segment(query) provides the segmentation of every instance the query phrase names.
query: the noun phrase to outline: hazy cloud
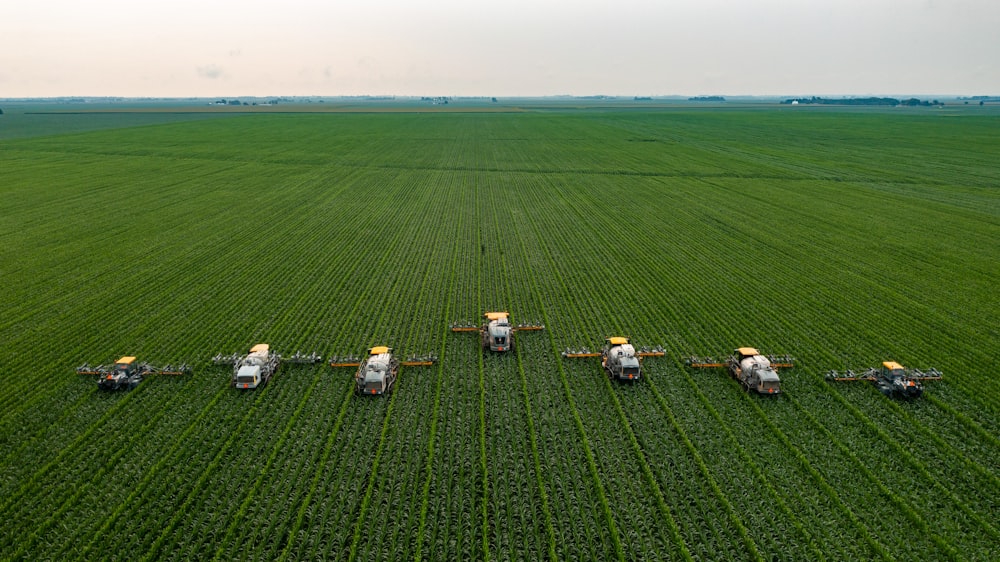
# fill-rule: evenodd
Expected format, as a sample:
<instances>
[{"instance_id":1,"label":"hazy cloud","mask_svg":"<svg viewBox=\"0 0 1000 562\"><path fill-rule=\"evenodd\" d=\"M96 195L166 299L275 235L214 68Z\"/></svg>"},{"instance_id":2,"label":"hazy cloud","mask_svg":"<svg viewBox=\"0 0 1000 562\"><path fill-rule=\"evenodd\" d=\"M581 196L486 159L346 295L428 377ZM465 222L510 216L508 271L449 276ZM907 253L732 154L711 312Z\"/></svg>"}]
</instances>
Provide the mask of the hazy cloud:
<instances>
[{"instance_id":1,"label":"hazy cloud","mask_svg":"<svg viewBox=\"0 0 1000 562\"><path fill-rule=\"evenodd\" d=\"M198 66L197 71L198 75L203 78L213 79L217 79L222 77L224 73L222 68L215 64L211 64L206 66Z\"/></svg>"}]
</instances>

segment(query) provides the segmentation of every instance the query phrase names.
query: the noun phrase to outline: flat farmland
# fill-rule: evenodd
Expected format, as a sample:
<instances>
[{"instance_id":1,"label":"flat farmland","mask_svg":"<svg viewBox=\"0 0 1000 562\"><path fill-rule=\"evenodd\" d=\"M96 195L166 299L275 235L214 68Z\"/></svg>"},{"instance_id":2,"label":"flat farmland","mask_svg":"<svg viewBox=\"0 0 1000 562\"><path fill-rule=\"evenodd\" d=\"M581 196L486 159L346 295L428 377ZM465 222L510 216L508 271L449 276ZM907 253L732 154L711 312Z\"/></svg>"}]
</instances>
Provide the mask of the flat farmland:
<instances>
[{"instance_id":1,"label":"flat farmland","mask_svg":"<svg viewBox=\"0 0 1000 562\"><path fill-rule=\"evenodd\" d=\"M509 112L352 112L143 117L74 115L65 127L49 116L34 136L26 114L0 148L0 559L697 560L997 560L1000 537L1000 298L1000 114L969 107L935 111L808 108L539 107ZM352 369L285 364L267 386L248 393L229 388L231 369L211 363L213 354L239 352L260 341L283 354L361 355L374 344L440 358L432 367L404 367L390 396L355 397ZM751 395L722 371L685 368L687 355L726 355L740 345L796 357L796 368L781 371L782 395ZM868 383L836 384L823 379L827 370L864 369L886 360L945 373L912 402L888 398ZM625 386L608 380L596 359L562 358L564 348L598 347L613 334L667 351L643 362L643 381ZM183 377L149 377L131 392L104 393L75 366L110 362L124 354L158 364L188 361L194 372ZM508 310L514 322L542 322L546 330L519 333L514 353L484 354L474 334L451 333L451 322L477 322L486 310Z\"/></svg>"}]
</instances>

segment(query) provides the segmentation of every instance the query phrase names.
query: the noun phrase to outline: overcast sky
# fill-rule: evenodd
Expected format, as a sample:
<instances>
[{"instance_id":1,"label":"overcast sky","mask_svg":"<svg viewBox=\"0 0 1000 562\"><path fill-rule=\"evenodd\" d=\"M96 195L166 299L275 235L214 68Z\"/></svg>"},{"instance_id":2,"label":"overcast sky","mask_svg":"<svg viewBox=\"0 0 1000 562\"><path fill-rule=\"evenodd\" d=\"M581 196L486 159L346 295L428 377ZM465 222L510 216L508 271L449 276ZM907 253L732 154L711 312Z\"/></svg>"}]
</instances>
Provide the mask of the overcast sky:
<instances>
[{"instance_id":1,"label":"overcast sky","mask_svg":"<svg viewBox=\"0 0 1000 562\"><path fill-rule=\"evenodd\" d=\"M0 9L0 97L92 96L217 97L248 95L458 95L519 96L567 94L666 95L1000 94L1000 0L424 0L206 0L14 0Z\"/></svg>"}]
</instances>

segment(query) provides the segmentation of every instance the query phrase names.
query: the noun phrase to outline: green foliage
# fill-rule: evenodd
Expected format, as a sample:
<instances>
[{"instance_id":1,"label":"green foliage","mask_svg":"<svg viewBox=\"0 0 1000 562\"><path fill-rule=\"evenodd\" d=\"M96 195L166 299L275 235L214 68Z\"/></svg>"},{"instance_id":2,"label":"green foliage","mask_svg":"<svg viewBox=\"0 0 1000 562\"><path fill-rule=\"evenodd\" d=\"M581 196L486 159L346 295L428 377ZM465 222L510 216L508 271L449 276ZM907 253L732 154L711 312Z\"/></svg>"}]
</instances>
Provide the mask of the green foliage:
<instances>
[{"instance_id":1,"label":"green foliage","mask_svg":"<svg viewBox=\"0 0 1000 562\"><path fill-rule=\"evenodd\" d=\"M994 498L1000 497L1000 381L996 377L1000 219L998 118L973 107L940 113L834 110L550 109L524 113L286 114L190 120L114 117L91 129L32 135L24 125L0 150L0 275L4 279L0 304L0 559L602 559L991 559L1000 538ZM208 360L263 340L282 353L359 354L374 344L441 357L434 367L404 367L392 395L376 399L354 397L350 370L286 364L265 388L243 394L228 387L230 372ZM685 370L682 356L726 353L741 344L798 357L798 368L781 372L784 395L770 400L748 394L722 372ZM823 380L825 370L870 367L885 359L945 372L917 402L894 402L866 384L837 386ZM192 376L149 378L130 393L99 394L92 379L72 374L76 364L107 362L126 353L156 363L193 362ZM645 359L643 381L627 386L607 380L596 360L563 359L561 349L599 346L605 335L666 347L667 357ZM474 336L448 332L449 322L477 320L485 310L509 310L514 322L544 322L545 332L520 332L512 355L483 354Z\"/></svg>"}]
</instances>

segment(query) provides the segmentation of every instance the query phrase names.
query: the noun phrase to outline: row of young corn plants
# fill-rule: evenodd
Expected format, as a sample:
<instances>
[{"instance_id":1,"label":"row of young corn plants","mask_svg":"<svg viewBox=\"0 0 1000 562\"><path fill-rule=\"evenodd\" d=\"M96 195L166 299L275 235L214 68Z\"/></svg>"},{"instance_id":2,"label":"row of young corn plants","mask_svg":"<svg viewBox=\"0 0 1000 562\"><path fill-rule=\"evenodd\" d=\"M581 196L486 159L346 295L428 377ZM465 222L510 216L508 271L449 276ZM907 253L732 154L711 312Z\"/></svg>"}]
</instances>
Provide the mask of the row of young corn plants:
<instances>
[{"instance_id":1,"label":"row of young corn plants","mask_svg":"<svg viewBox=\"0 0 1000 562\"><path fill-rule=\"evenodd\" d=\"M419 501L419 520L414 529L412 525L409 543L412 547L412 559L423 560L426 538L432 534L428 526L431 500L431 491L434 480L439 455L446 455L452 448L439 448L439 430L444 424L442 416L442 393L451 391L453 378L467 378L473 369L456 372L451 369L446 370L442 361L434 367L436 372L431 419L428 433L426 459L424 463ZM453 312L456 308L452 301L458 287L458 268L459 258L470 245L461 243L469 221L463 221L468 215L464 212L457 212L458 209L465 210L472 206L456 203L451 213L452 228L444 230L452 235L453 245L450 252L451 256L445 270L448 276L444 294L439 296L445 304L443 322L452 323ZM449 187L449 196L457 202L464 201L473 190L462 189L463 184L457 180L462 176L448 174L441 177L442 184ZM436 350L439 360L449 353L449 329L443 326L439 328L443 334L440 343ZM448 519L429 521L432 528Z\"/></svg>"},{"instance_id":2,"label":"row of young corn plants","mask_svg":"<svg viewBox=\"0 0 1000 562\"><path fill-rule=\"evenodd\" d=\"M424 482L421 463L415 462L427 448L431 435L431 425L436 415L433 407L440 374L432 367L402 367L399 385L393 395L394 414L388 421L387 439L381 463L382 468L372 483L370 508L359 515L358 528L363 530L352 547L352 554L366 560L414 556L415 535L420 513L412 507L419 504ZM406 327L396 335L403 350L415 350L419 346L432 345L446 320L436 306L448 296L448 284L440 282L440 272L446 268L453 250L449 243L455 239L455 230L451 224L417 220L413 225L414 230L395 255L411 264L394 296L402 301L396 310L402 313L402 318L393 318L397 327ZM412 187L412 191L423 194L423 198L414 202L421 217L434 212L439 198L446 198L438 193L452 190L429 185Z\"/></svg>"},{"instance_id":3,"label":"row of young corn plants","mask_svg":"<svg viewBox=\"0 0 1000 562\"><path fill-rule=\"evenodd\" d=\"M484 403L486 410L486 444L490 485L488 509L491 557L503 560L516 560L554 555L554 537L547 534L547 502L537 476L537 436L531 435L529 430L534 424L520 384L522 369L520 346L525 339L536 337L532 332L514 332L514 353L484 352ZM503 212L502 198L508 196L510 185L501 181L499 175L487 173L477 177L478 184L479 224L484 233L481 244L484 266L481 271L488 310L509 310L514 325L528 321L529 308L524 297L529 290L527 277L519 266L517 236Z\"/></svg>"},{"instance_id":4,"label":"row of young corn plants","mask_svg":"<svg viewBox=\"0 0 1000 562\"><path fill-rule=\"evenodd\" d=\"M581 418L589 438L594 440L597 460L603 478L608 484L609 501L617 523L622 530L623 549L629 553L662 552L667 544L654 544L664 539L660 530L665 527L669 531L676 555L691 556L680 536L677 523L654 476L653 463L641 450L628 422L621 417L620 405L613 401L609 404L599 378L592 376L601 371L596 359L590 364L562 365L574 383L570 386L574 399L585 413ZM557 312L561 320L559 327L572 333L597 333L599 322L592 319L599 318L606 323L615 319L607 317L608 309L599 304L608 297L601 294L600 283L592 286L578 288L587 297L579 299L572 308ZM549 231L545 253L561 254L571 248L561 239L560 228L541 223L530 226L526 221L525 230ZM554 267L549 271L552 277L562 280L565 274ZM586 233L576 230L571 235L577 239ZM648 502L639 503L635 498L648 498ZM539 206L540 202L530 201L529 205Z\"/></svg>"},{"instance_id":5,"label":"row of young corn plants","mask_svg":"<svg viewBox=\"0 0 1000 562\"><path fill-rule=\"evenodd\" d=\"M475 223L477 230L476 240L480 250L474 274L477 279L477 314L483 314L482 310L494 310L502 307L501 301L505 300L506 294L500 292L500 285L505 279L496 259L499 252L498 233L492 231L489 227L488 213L484 211L485 206L483 182L476 178L474 182L475 196ZM479 516L481 555L484 560L489 560L491 556L491 539L493 535L489 511L491 490L494 483L490 480L487 441L487 418L486 377L487 363L486 350L482 349L478 355L478 419L477 428L479 448L478 469L480 477L477 487L478 496L476 510Z\"/></svg>"},{"instance_id":6,"label":"row of young corn plants","mask_svg":"<svg viewBox=\"0 0 1000 562\"><path fill-rule=\"evenodd\" d=\"M423 559L482 559L486 558L483 491L487 483L483 464L484 446L482 384L483 358L478 334L448 333L440 359L443 377L434 447L435 455L425 482L426 512L420 525L422 532L418 538L414 556ZM449 321L478 321L483 313L480 268L481 254L479 233L476 227L475 188L456 179L469 177L461 173L453 178L451 187L455 190L456 204L449 211L459 230L455 240L453 269L452 274L454 281L447 297L451 314Z\"/></svg>"}]
</instances>

